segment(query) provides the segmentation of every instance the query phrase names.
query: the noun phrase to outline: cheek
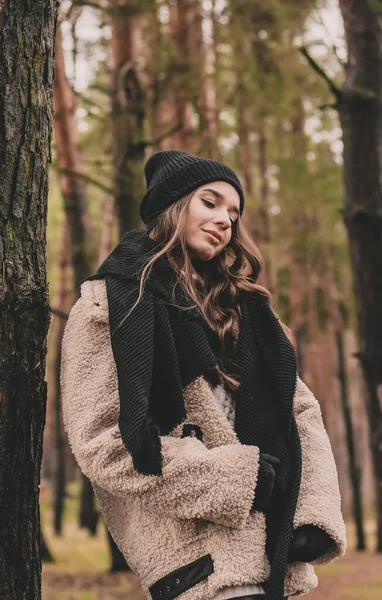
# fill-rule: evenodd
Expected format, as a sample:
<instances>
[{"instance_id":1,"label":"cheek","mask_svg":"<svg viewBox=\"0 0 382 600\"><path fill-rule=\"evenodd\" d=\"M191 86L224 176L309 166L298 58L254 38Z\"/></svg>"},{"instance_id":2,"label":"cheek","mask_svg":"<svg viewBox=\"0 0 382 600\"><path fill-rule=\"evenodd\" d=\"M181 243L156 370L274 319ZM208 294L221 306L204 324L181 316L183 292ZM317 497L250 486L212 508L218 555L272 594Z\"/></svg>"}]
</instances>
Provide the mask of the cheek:
<instances>
[{"instance_id":1,"label":"cheek","mask_svg":"<svg viewBox=\"0 0 382 600\"><path fill-rule=\"evenodd\" d=\"M232 238L232 230L230 230L226 232L223 245L224 248L229 244Z\"/></svg>"}]
</instances>

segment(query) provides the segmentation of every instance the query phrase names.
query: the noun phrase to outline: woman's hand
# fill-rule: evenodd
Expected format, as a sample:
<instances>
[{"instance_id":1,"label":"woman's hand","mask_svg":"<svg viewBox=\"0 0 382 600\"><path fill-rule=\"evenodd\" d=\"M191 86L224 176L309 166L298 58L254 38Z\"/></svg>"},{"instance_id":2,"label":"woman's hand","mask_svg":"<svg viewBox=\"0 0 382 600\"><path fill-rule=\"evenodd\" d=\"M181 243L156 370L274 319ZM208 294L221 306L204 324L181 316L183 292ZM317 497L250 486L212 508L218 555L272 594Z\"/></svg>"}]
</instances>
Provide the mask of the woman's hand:
<instances>
[{"instance_id":1,"label":"woman's hand","mask_svg":"<svg viewBox=\"0 0 382 600\"><path fill-rule=\"evenodd\" d=\"M335 546L334 540L323 530L317 526L307 524L299 527L294 532L289 550L288 562L312 562Z\"/></svg>"},{"instance_id":2,"label":"woman's hand","mask_svg":"<svg viewBox=\"0 0 382 600\"><path fill-rule=\"evenodd\" d=\"M258 477L253 505L253 509L264 512L268 510L273 490L276 473L275 468L280 464L280 460L278 458L268 454L260 453L259 462L259 468Z\"/></svg>"}]
</instances>

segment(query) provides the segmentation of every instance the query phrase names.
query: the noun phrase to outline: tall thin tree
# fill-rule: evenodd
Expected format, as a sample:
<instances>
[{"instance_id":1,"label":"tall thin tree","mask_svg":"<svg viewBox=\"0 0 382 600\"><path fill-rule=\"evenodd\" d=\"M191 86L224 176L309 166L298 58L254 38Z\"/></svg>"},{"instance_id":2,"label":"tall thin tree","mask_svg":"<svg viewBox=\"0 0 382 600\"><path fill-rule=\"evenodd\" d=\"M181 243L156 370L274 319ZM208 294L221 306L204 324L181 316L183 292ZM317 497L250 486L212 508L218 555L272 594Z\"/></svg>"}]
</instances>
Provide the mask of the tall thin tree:
<instances>
[{"instance_id":1,"label":"tall thin tree","mask_svg":"<svg viewBox=\"0 0 382 600\"><path fill-rule=\"evenodd\" d=\"M110 5L110 11L112 35L111 43L112 65L112 88L111 92L113 127L113 152L115 171L116 207L120 238L128 230L138 226L140 222L139 211L139 202L144 194L144 183L142 175L145 148L144 131L146 112L146 86L143 75L145 65L143 28L145 15L151 2L143 3L142 9L128 0L117 2L113 0Z\"/></svg>"}]
</instances>

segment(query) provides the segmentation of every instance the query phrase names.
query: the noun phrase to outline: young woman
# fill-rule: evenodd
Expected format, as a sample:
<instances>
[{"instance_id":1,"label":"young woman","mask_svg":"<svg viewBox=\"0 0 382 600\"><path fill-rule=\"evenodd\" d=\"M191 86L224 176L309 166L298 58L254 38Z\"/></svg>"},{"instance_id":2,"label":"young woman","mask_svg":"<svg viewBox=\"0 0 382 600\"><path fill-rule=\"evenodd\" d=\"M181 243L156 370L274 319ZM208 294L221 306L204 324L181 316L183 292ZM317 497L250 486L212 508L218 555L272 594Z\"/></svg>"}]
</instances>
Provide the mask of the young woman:
<instances>
[{"instance_id":1,"label":"young woman","mask_svg":"<svg viewBox=\"0 0 382 600\"><path fill-rule=\"evenodd\" d=\"M133 571L139 576L148 600L225 600L235 598L280 600L305 593L318 585L314 565L327 563L345 553L346 539L335 463L317 400L298 376L296 356L284 326L270 307L270 293L256 282L262 265L258 249L240 222L245 200L238 177L225 164L172 149L154 154L145 165L147 191L141 203L141 216L147 230L130 230L94 275L81 284L81 296L71 310L63 341L61 375L64 422L72 450L83 472L91 481L108 528Z\"/></svg>"}]
</instances>

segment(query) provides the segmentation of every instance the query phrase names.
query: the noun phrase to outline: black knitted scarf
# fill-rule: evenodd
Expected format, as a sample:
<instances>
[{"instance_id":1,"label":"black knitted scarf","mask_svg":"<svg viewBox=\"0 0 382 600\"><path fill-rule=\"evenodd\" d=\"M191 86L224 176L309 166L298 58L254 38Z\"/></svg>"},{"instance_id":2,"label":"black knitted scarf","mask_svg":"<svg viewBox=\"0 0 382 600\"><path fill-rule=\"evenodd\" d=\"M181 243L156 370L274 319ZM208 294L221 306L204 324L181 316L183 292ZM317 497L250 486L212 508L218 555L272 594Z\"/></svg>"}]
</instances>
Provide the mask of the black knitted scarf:
<instances>
[{"instance_id":1,"label":"black knitted scarf","mask_svg":"<svg viewBox=\"0 0 382 600\"><path fill-rule=\"evenodd\" d=\"M160 435L166 435L186 417L182 389L201 375L216 385L216 369L223 352L218 335L209 327L198 307L189 308L194 303L180 284L176 285L176 275L165 255L156 262L146 282L144 296L128 318L124 318L138 297L140 269L161 247L145 230L133 230L126 233L120 242L95 273L87 279L105 278L107 291L112 348L117 370L120 401L119 425L122 440L132 457L135 469L140 473L161 475L162 469ZM235 430L241 443L258 446L262 452L272 454L280 459L271 506L266 516L267 532L267 552L271 565L271 576L264 586L269 599L282 600L287 557L301 477L301 447L293 412L293 403L297 374L297 355L265 298L256 293L240 292L238 299L242 314L235 359L238 364L239 387L232 395L235 406Z\"/></svg>"}]
</instances>

